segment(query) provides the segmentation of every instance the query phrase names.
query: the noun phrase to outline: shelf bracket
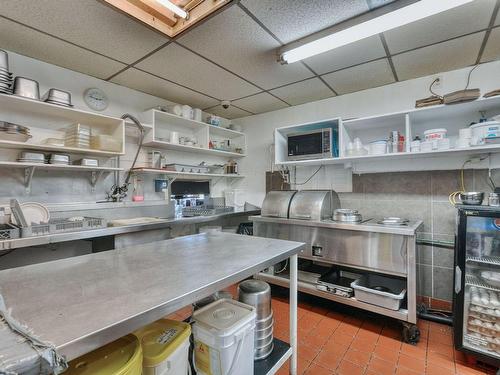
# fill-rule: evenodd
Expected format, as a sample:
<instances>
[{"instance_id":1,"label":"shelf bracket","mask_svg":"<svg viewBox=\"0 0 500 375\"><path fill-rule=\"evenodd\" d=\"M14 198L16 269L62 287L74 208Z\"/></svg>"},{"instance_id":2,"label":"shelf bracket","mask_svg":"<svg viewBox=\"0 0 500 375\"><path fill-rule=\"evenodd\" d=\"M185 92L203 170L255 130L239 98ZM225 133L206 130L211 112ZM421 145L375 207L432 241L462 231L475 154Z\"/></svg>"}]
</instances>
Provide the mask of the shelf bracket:
<instances>
[{"instance_id":1,"label":"shelf bracket","mask_svg":"<svg viewBox=\"0 0 500 375\"><path fill-rule=\"evenodd\" d=\"M24 182L25 190L26 194L31 194L32 180L36 167L32 166L33 167L28 167L24 169Z\"/></svg>"},{"instance_id":2,"label":"shelf bracket","mask_svg":"<svg viewBox=\"0 0 500 375\"><path fill-rule=\"evenodd\" d=\"M98 181L101 177L104 171L102 170L98 171L91 171L91 184L92 192L95 192L95 187Z\"/></svg>"},{"instance_id":3,"label":"shelf bracket","mask_svg":"<svg viewBox=\"0 0 500 375\"><path fill-rule=\"evenodd\" d=\"M213 186L217 185L218 181L219 182L224 178L220 177L218 178L213 180L212 183Z\"/></svg>"}]
</instances>

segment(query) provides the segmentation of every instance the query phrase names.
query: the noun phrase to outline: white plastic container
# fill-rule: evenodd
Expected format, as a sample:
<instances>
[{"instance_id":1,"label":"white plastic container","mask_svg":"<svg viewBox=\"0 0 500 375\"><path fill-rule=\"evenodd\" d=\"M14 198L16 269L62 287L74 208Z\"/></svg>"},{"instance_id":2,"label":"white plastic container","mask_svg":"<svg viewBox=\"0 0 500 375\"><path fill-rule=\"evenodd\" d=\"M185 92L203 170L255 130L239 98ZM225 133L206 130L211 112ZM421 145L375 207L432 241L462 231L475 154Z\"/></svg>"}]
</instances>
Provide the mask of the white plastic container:
<instances>
[{"instance_id":1,"label":"white plastic container","mask_svg":"<svg viewBox=\"0 0 500 375\"><path fill-rule=\"evenodd\" d=\"M383 140L378 140L380 141L374 141L369 143L369 153L372 155L379 155L386 154L387 152L387 141Z\"/></svg>"},{"instance_id":2,"label":"white plastic container","mask_svg":"<svg viewBox=\"0 0 500 375\"><path fill-rule=\"evenodd\" d=\"M430 129L425 131L424 134L426 140L431 141L435 140L444 139L445 138L447 133L447 129L443 128L439 128L435 129Z\"/></svg>"},{"instance_id":3,"label":"white plastic container","mask_svg":"<svg viewBox=\"0 0 500 375\"><path fill-rule=\"evenodd\" d=\"M195 345L194 351L196 370L199 375L246 375L254 373L254 335L256 314L254 307L229 299L220 299L194 312L193 317L193 330Z\"/></svg>"},{"instance_id":4,"label":"white plastic container","mask_svg":"<svg viewBox=\"0 0 500 375\"><path fill-rule=\"evenodd\" d=\"M405 281L388 277L370 274L367 274L351 283L351 286L354 290L354 295L357 300L382 307L392 310L399 310L402 302L406 294ZM382 288L392 291L377 290Z\"/></svg>"},{"instance_id":5,"label":"white plastic container","mask_svg":"<svg viewBox=\"0 0 500 375\"><path fill-rule=\"evenodd\" d=\"M230 207L234 207L236 212L239 212L244 211L245 201L246 201L245 190L239 189L234 189L230 190L226 190L224 191L225 201L225 205Z\"/></svg>"}]
</instances>

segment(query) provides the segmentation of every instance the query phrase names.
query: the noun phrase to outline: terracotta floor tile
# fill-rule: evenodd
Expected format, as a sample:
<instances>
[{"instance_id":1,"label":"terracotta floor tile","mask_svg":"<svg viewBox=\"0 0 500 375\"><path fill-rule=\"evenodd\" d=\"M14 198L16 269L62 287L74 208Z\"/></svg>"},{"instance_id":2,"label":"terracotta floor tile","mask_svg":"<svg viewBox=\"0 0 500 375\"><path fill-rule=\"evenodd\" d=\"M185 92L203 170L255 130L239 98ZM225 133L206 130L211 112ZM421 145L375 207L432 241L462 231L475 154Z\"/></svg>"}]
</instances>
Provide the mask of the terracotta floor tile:
<instances>
[{"instance_id":1,"label":"terracotta floor tile","mask_svg":"<svg viewBox=\"0 0 500 375\"><path fill-rule=\"evenodd\" d=\"M421 374L425 373L426 363L424 359L419 359L409 356L405 354L400 354L400 356L398 362L398 368L403 367L404 367L411 370Z\"/></svg>"},{"instance_id":2,"label":"terracotta floor tile","mask_svg":"<svg viewBox=\"0 0 500 375\"><path fill-rule=\"evenodd\" d=\"M380 375L387 375L394 374L396 369L396 364L377 357L373 355L367 367L368 370L375 374Z\"/></svg>"},{"instance_id":3,"label":"terracotta floor tile","mask_svg":"<svg viewBox=\"0 0 500 375\"><path fill-rule=\"evenodd\" d=\"M299 375L303 375L308 367L310 366L311 362L299 359L298 361L297 370L297 374ZM277 374L282 375L289 375L289 362L291 361L287 361L280 369L277 373Z\"/></svg>"},{"instance_id":4,"label":"terracotta floor tile","mask_svg":"<svg viewBox=\"0 0 500 375\"><path fill-rule=\"evenodd\" d=\"M379 358L390 362L396 364L398 360L399 356L399 352L391 349L386 348L382 346L377 346L373 352L374 356Z\"/></svg>"},{"instance_id":5,"label":"terracotta floor tile","mask_svg":"<svg viewBox=\"0 0 500 375\"><path fill-rule=\"evenodd\" d=\"M454 350L454 358L455 362L462 363L464 364L467 363L467 359L465 353L462 352L457 350Z\"/></svg>"},{"instance_id":6,"label":"terracotta floor tile","mask_svg":"<svg viewBox=\"0 0 500 375\"><path fill-rule=\"evenodd\" d=\"M422 375L425 373L416 372L412 370L408 369L404 367L398 367L396 371L396 375Z\"/></svg>"},{"instance_id":7,"label":"terracotta floor tile","mask_svg":"<svg viewBox=\"0 0 500 375\"><path fill-rule=\"evenodd\" d=\"M361 375L365 372L365 368L357 365L346 360L343 360L337 369L336 374L341 375Z\"/></svg>"},{"instance_id":8,"label":"terracotta floor tile","mask_svg":"<svg viewBox=\"0 0 500 375\"><path fill-rule=\"evenodd\" d=\"M428 367L432 366L436 366L446 368L454 371L455 369L455 364L453 360L453 358L451 358L445 355L438 353L428 352L427 361L427 365Z\"/></svg>"},{"instance_id":9,"label":"terracotta floor tile","mask_svg":"<svg viewBox=\"0 0 500 375\"><path fill-rule=\"evenodd\" d=\"M378 341L377 346L383 346L384 348L396 351L399 351L401 347L401 341L394 338L388 337L381 335Z\"/></svg>"},{"instance_id":10,"label":"terracotta floor tile","mask_svg":"<svg viewBox=\"0 0 500 375\"><path fill-rule=\"evenodd\" d=\"M332 375L335 373L334 372L326 368L314 363L312 363L305 372L306 375Z\"/></svg>"},{"instance_id":11,"label":"terracotta floor tile","mask_svg":"<svg viewBox=\"0 0 500 375\"><path fill-rule=\"evenodd\" d=\"M351 344L350 348L354 349L368 352L372 352L375 348L376 344L376 340L359 338L357 335Z\"/></svg>"},{"instance_id":12,"label":"terracotta floor tile","mask_svg":"<svg viewBox=\"0 0 500 375\"><path fill-rule=\"evenodd\" d=\"M359 331L359 327L354 324L345 322L342 322L335 332L339 332L354 337L357 333Z\"/></svg>"},{"instance_id":13,"label":"terracotta floor tile","mask_svg":"<svg viewBox=\"0 0 500 375\"><path fill-rule=\"evenodd\" d=\"M429 339L433 342L449 346L453 346L452 336L446 333L444 333L437 331L430 331L429 335Z\"/></svg>"},{"instance_id":14,"label":"terracotta floor tile","mask_svg":"<svg viewBox=\"0 0 500 375\"><path fill-rule=\"evenodd\" d=\"M371 352L357 350L349 348L349 349L345 354L343 359L360 366L364 367L369 363L371 356Z\"/></svg>"},{"instance_id":15,"label":"terracotta floor tile","mask_svg":"<svg viewBox=\"0 0 500 375\"><path fill-rule=\"evenodd\" d=\"M401 353L410 356L414 358L425 360L426 359L427 351L427 347L426 343L422 342L421 342L416 345L414 345L403 343L401 347Z\"/></svg>"},{"instance_id":16,"label":"terracotta floor tile","mask_svg":"<svg viewBox=\"0 0 500 375\"><path fill-rule=\"evenodd\" d=\"M325 317L321 322L320 326L324 329L332 332L336 330L339 326L341 324L341 320L339 320L335 318Z\"/></svg>"},{"instance_id":17,"label":"terracotta floor tile","mask_svg":"<svg viewBox=\"0 0 500 375\"><path fill-rule=\"evenodd\" d=\"M324 350L319 353L319 354L314 360L313 362L318 364L331 370L335 370L341 362L345 352L340 352L328 350Z\"/></svg>"},{"instance_id":18,"label":"terracotta floor tile","mask_svg":"<svg viewBox=\"0 0 500 375\"><path fill-rule=\"evenodd\" d=\"M454 375L455 373L455 371L451 369L435 365L428 365L426 369L426 375Z\"/></svg>"},{"instance_id":19,"label":"terracotta floor tile","mask_svg":"<svg viewBox=\"0 0 500 375\"><path fill-rule=\"evenodd\" d=\"M474 375L485 374L485 372L481 369L475 367L458 363L456 365L456 373L460 375Z\"/></svg>"},{"instance_id":20,"label":"terracotta floor tile","mask_svg":"<svg viewBox=\"0 0 500 375\"><path fill-rule=\"evenodd\" d=\"M373 331L369 328L365 328L362 326L357 333L356 337L368 340L372 340L376 343L378 340L380 336L380 334L374 331Z\"/></svg>"},{"instance_id":21,"label":"terracotta floor tile","mask_svg":"<svg viewBox=\"0 0 500 375\"><path fill-rule=\"evenodd\" d=\"M310 333L302 342L303 345L308 346L314 348L322 348L327 342L329 338L328 336L324 336L313 334L315 333Z\"/></svg>"},{"instance_id":22,"label":"terracotta floor tile","mask_svg":"<svg viewBox=\"0 0 500 375\"><path fill-rule=\"evenodd\" d=\"M319 354L320 350L320 348L306 346L301 344L298 348L298 357L299 359L303 359L309 361L313 361L314 358Z\"/></svg>"},{"instance_id":23,"label":"terracotta floor tile","mask_svg":"<svg viewBox=\"0 0 500 375\"><path fill-rule=\"evenodd\" d=\"M354 337L338 331L337 329L330 337L328 341L328 342L332 342L332 341L338 344L345 345L349 346L352 342L354 339Z\"/></svg>"},{"instance_id":24,"label":"terracotta floor tile","mask_svg":"<svg viewBox=\"0 0 500 375\"><path fill-rule=\"evenodd\" d=\"M428 353L438 353L450 358L453 358L454 352L453 347L430 341L429 340L428 349Z\"/></svg>"}]
</instances>

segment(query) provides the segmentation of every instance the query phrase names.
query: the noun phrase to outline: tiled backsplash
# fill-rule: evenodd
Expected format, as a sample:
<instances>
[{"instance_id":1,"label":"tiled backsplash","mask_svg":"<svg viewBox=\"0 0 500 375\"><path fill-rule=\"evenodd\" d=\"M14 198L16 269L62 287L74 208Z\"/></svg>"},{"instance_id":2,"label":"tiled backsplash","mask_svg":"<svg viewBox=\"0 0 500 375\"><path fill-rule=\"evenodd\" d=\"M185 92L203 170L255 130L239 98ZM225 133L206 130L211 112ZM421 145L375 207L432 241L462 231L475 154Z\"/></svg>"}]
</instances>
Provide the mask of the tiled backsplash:
<instances>
[{"instance_id":1,"label":"tiled backsplash","mask_svg":"<svg viewBox=\"0 0 500 375\"><path fill-rule=\"evenodd\" d=\"M367 174L353 176L353 193L339 193L342 207L357 209L361 212L364 218L394 216L423 220L424 224L421 237L429 239L453 241L454 237L456 209L449 203L448 198L449 194L460 189L460 170L434 171ZM427 246L417 246L417 291L419 295L450 301L452 296L454 250L450 249ZM492 188L488 184L488 170L465 170L464 177L465 188L469 191L491 192ZM491 175L496 184L500 187L500 170L494 170Z\"/></svg>"}]
</instances>

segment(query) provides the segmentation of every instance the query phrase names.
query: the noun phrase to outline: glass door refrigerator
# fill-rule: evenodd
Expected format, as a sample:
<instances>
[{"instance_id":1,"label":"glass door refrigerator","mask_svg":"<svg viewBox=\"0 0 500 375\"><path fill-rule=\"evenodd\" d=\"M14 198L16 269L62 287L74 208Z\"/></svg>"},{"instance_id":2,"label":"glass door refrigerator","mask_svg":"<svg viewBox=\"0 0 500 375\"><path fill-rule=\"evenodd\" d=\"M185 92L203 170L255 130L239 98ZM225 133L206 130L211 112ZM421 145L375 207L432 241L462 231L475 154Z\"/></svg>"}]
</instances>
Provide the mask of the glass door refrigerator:
<instances>
[{"instance_id":1,"label":"glass door refrigerator","mask_svg":"<svg viewBox=\"0 0 500 375\"><path fill-rule=\"evenodd\" d=\"M493 365L500 365L500 208L485 206L458 206L458 214L456 238L454 292L453 308L454 312L454 337L456 349L472 354L480 360Z\"/></svg>"}]
</instances>

